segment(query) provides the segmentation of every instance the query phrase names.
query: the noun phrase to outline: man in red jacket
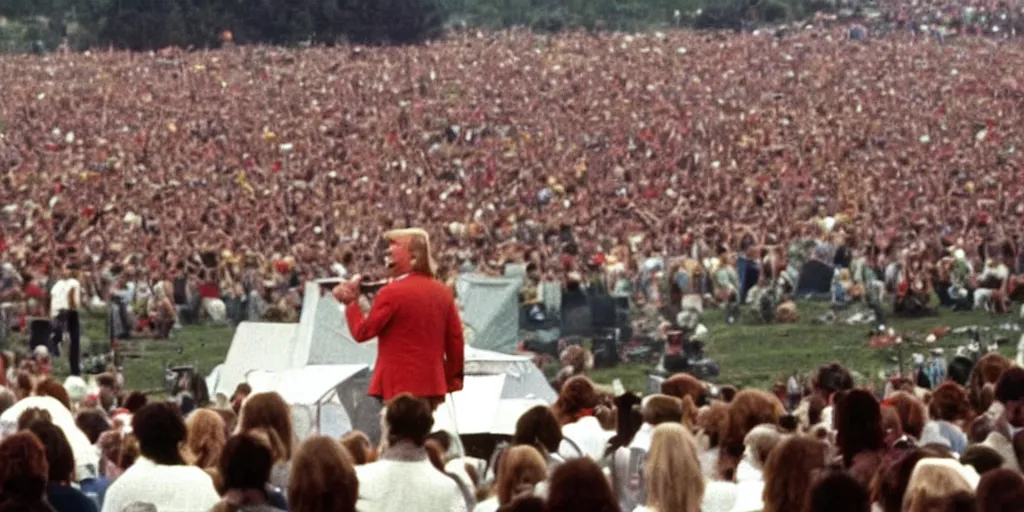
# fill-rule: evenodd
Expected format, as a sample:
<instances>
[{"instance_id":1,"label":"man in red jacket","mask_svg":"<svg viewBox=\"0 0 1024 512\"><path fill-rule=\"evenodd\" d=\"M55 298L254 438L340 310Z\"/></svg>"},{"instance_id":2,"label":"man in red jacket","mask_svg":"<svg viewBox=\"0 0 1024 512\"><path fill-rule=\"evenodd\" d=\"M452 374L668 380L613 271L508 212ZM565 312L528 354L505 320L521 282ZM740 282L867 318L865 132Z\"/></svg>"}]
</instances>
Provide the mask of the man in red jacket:
<instances>
[{"instance_id":1,"label":"man in red jacket","mask_svg":"<svg viewBox=\"0 0 1024 512\"><path fill-rule=\"evenodd\" d=\"M451 290L435 279L436 266L431 258L428 233L421 229L401 229L387 232L384 236L389 242L388 267L393 279L377 293L368 315L364 315L358 304L361 276L356 276L334 288L333 295L342 304L350 331L354 339L361 343L376 337L378 341L378 355L368 394L386 402L397 395L406 392L429 401L434 409L443 402L445 394L463 389L464 344L463 327Z\"/></svg>"}]
</instances>

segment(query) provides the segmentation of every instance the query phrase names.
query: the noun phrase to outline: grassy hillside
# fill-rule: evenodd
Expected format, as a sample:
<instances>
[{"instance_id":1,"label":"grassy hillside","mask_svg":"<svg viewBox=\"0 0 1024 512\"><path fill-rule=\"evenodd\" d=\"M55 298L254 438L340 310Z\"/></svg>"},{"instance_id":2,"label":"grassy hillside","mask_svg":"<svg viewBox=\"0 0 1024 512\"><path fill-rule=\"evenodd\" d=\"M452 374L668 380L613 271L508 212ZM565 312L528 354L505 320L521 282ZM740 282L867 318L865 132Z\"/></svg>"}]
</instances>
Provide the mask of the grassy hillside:
<instances>
[{"instance_id":1,"label":"grassy hillside","mask_svg":"<svg viewBox=\"0 0 1024 512\"><path fill-rule=\"evenodd\" d=\"M705 312L704 320L710 332L707 354L721 363L722 375L716 382L741 386L767 387L794 372L809 373L822 363L838 360L862 376L865 382L875 378L880 371L896 366L889 360L896 355L892 350L872 350L867 348L869 326L813 325L810 320L826 310L822 304L802 303L800 307L801 323L785 325L762 325L750 322L727 326L720 311ZM162 389L164 368L168 364L196 364L204 374L224 360L234 331L226 327L194 326L178 332L173 340L143 340L127 342L126 348L140 356L125 361L126 384L132 389L157 390ZM982 312L960 313L945 312L939 317L914 320L892 320L891 325L899 331L921 339L936 326L956 327L974 325L994 327L1008 322L1015 323L1016 317L994 317ZM599 382L609 383L618 377L628 390L643 391L646 387L646 375L649 365L625 364L617 367L597 370L592 376ZM90 339L103 340L103 317L90 317L85 320L85 334ZM967 341L967 336L953 334L937 343L951 351ZM1002 349L1008 354L1014 354L1019 333L1003 333L1011 342ZM66 360L56 362L55 372L60 375L67 374ZM928 350L923 347L908 347L906 351L908 361L910 352Z\"/></svg>"}]
</instances>

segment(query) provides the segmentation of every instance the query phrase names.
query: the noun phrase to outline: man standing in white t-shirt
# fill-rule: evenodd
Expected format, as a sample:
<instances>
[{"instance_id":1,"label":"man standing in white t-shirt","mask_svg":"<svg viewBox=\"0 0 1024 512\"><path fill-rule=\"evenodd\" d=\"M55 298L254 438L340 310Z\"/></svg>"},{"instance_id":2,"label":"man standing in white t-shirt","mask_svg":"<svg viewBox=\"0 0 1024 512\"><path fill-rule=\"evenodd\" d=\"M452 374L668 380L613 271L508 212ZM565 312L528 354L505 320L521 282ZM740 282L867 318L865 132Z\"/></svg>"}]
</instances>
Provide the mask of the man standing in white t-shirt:
<instances>
[{"instance_id":1,"label":"man standing in white t-shirt","mask_svg":"<svg viewBox=\"0 0 1024 512\"><path fill-rule=\"evenodd\" d=\"M59 355L59 349L65 330L69 335L69 350L68 354L70 375L80 375L80 335L81 329L78 309L81 303L81 284L74 276L75 268L65 265L61 271L61 278L51 287L51 316L54 325L52 349L53 353Z\"/></svg>"}]
</instances>

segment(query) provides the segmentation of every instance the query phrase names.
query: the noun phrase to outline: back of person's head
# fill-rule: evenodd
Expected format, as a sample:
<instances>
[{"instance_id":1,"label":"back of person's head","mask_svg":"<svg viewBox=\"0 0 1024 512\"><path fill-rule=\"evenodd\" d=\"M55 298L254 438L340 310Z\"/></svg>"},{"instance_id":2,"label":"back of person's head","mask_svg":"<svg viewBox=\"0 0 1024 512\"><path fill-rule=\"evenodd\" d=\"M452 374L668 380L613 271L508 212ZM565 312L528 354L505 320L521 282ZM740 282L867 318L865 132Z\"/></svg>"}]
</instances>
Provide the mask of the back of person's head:
<instances>
[{"instance_id":1,"label":"back of person's head","mask_svg":"<svg viewBox=\"0 0 1024 512\"><path fill-rule=\"evenodd\" d=\"M660 390L661 394L682 399L687 396L691 397L695 404L700 404L706 400L707 393L707 389L703 383L695 377L689 374L682 373L678 373L669 377L662 382Z\"/></svg>"},{"instance_id":2,"label":"back of person's head","mask_svg":"<svg viewBox=\"0 0 1024 512\"><path fill-rule=\"evenodd\" d=\"M385 418L388 427L389 445L393 445L400 441L407 441L418 447L423 447L432 429L434 421L430 406L425 400L415 397L407 393L402 393L395 397L387 403Z\"/></svg>"},{"instance_id":3,"label":"back of person's head","mask_svg":"<svg viewBox=\"0 0 1024 512\"><path fill-rule=\"evenodd\" d=\"M133 464L138 456L138 443L132 434L126 434L119 430L111 430L102 434L96 444L100 450L102 458L119 470L124 471Z\"/></svg>"},{"instance_id":4,"label":"back of person's head","mask_svg":"<svg viewBox=\"0 0 1024 512\"><path fill-rule=\"evenodd\" d=\"M947 380L932 391L930 400L927 405L930 419L954 422L967 419L971 415L970 403L966 389L955 382Z\"/></svg>"},{"instance_id":5,"label":"back of person's head","mask_svg":"<svg viewBox=\"0 0 1024 512\"><path fill-rule=\"evenodd\" d=\"M424 444L425 449L429 460L432 466L439 471L444 472L445 468L444 452L442 447L436 440L428 438Z\"/></svg>"},{"instance_id":6,"label":"back of person's head","mask_svg":"<svg viewBox=\"0 0 1024 512\"><path fill-rule=\"evenodd\" d=\"M561 424L573 423L581 417L593 412L599 403L599 395L590 379L582 375L578 375L567 380L560 391L559 395L552 409Z\"/></svg>"},{"instance_id":7,"label":"back of person's head","mask_svg":"<svg viewBox=\"0 0 1024 512\"><path fill-rule=\"evenodd\" d=\"M822 398L828 400L829 397L838 392L852 389L854 385L852 374L840 362L833 362L820 366L812 382L814 388Z\"/></svg>"},{"instance_id":8,"label":"back of person's head","mask_svg":"<svg viewBox=\"0 0 1024 512\"><path fill-rule=\"evenodd\" d=\"M982 476L976 491L977 505L978 512L1015 512L1021 510L1024 505L1024 477L1019 473L1013 470L1000 468L991 471Z\"/></svg>"},{"instance_id":9,"label":"back of person's head","mask_svg":"<svg viewBox=\"0 0 1024 512\"><path fill-rule=\"evenodd\" d=\"M69 397L70 401L73 406L77 406L83 402L88 397L89 391L88 385L82 377L74 375L71 375L66 378L63 385Z\"/></svg>"},{"instance_id":10,"label":"back of person's head","mask_svg":"<svg viewBox=\"0 0 1024 512\"><path fill-rule=\"evenodd\" d=\"M356 466L367 464L376 461L376 454L372 443L369 438L365 433L358 431L352 431L341 438L340 442L352 457L353 461Z\"/></svg>"},{"instance_id":11,"label":"back of person's head","mask_svg":"<svg viewBox=\"0 0 1024 512\"><path fill-rule=\"evenodd\" d=\"M149 402L146 395L137 391L130 391L123 401L122 407L127 410L132 414L136 413Z\"/></svg>"},{"instance_id":12,"label":"back of person's head","mask_svg":"<svg viewBox=\"0 0 1024 512\"><path fill-rule=\"evenodd\" d=\"M983 413L989 408L990 401L985 392L986 386L990 385L995 386L1002 374L1012 366L1013 362L1009 358L998 353L990 353L981 357L975 365L968 382L967 388L971 405L977 413Z\"/></svg>"},{"instance_id":13,"label":"back of person's head","mask_svg":"<svg viewBox=\"0 0 1024 512\"><path fill-rule=\"evenodd\" d=\"M550 408L541 404L528 410L517 420L515 432L512 439L512 445L529 445L542 447L549 453L556 453L563 438L560 425Z\"/></svg>"},{"instance_id":14,"label":"back of person's head","mask_svg":"<svg viewBox=\"0 0 1024 512\"><path fill-rule=\"evenodd\" d=\"M769 424L757 426L748 433L744 440L745 451L749 457L749 462L756 468L761 469L764 465L773 450L783 441L789 437L788 434L784 433L779 426Z\"/></svg>"},{"instance_id":15,"label":"back of person's head","mask_svg":"<svg viewBox=\"0 0 1024 512\"><path fill-rule=\"evenodd\" d=\"M529 445L518 445L510 448L504 452L497 474L496 491L499 503L503 505L512 502L515 497L522 494L532 492L534 486L545 479L547 475L547 465L542 455L533 447Z\"/></svg>"},{"instance_id":16,"label":"back of person's head","mask_svg":"<svg viewBox=\"0 0 1024 512\"><path fill-rule=\"evenodd\" d=\"M644 398L642 408L643 422L655 426L668 422L681 423L683 419L683 403L681 399L673 396L665 395L654 395Z\"/></svg>"},{"instance_id":17,"label":"back of person's head","mask_svg":"<svg viewBox=\"0 0 1024 512\"><path fill-rule=\"evenodd\" d=\"M678 423L664 423L654 428L649 451L645 462L644 475L646 485L648 506L658 510L670 510L682 512L699 512L705 489L696 443L688 429Z\"/></svg>"},{"instance_id":18,"label":"back of person's head","mask_svg":"<svg viewBox=\"0 0 1024 512\"><path fill-rule=\"evenodd\" d=\"M141 455L161 465L185 465L179 446L187 440L188 431L180 412L175 405L167 402L154 402L144 406L132 416L132 434L137 438Z\"/></svg>"},{"instance_id":19,"label":"back of person's head","mask_svg":"<svg viewBox=\"0 0 1024 512\"><path fill-rule=\"evenodd\" d=\"M811 488L803 512L869 512L871 508L871 501L868 491L851 476L842 471L830 471L816 481Z\"/></svg>"},{"instance_id":20,"label":"back of person's head","mask_svg":"<svg viewBox=\"0 0 1024 512\"><path fill-rule=\"evenodd\" d=\"M915 439L920 439L927 419L927 412L924 403L916 397L905 391L897 391L884 400L882 405L894 408L899 418L903 432L911 436Z\"/></svg>"},{"instance_id":21,"label":"back of person's head","mask_svg":"<svg viewBox=\"0 0 1024 512\"><path fill-rule=\"evenodd\" d=\"M973 470L962 465L954 459L936 458L924 458L917 463L912 473L904 496L903 507L903 512L930 512L958 493L967 493L973 495L974 489L978 479L977 474L969 475Z\"/></svg>"},{"instance_id":22,"label":"back of person's head","mask_svg":"<svg viewBox=\"0 0 1024 512\"><path fill-rule=\"evenodd\" d=\"M45 492L48 479L49 468L44 445L32 432L19 432L3 439L0 443L0 487L8 497L12 494L25 500L41 500Z\"/></svg>"},{"instance_id":23,"label":"back of person's head","mask_svg":"<svg viewBox=\"0 0 1024 512\"><path fill-rule=\"evenodd\" d=\"M969 445L960 459L963 464L972 466L979 474L983 476L992 471L1001 468L1005 462L1003 456L997 451L991 447L979 444Z\"/></svg>"},{"instance_id":24,"label":"back of person's head","mask_svg":"<svg viewBox=\"0 0 1024 512\"><path fill-rule=\"evenodd\" d=\"M357 499L359 486L354 465L347 451L334 439L324 436L314 436L303 442L298 448L292 459L287 500L290 512L317 512L321 511L344 512L354 512Z\"/></svg>"},{"instance_id":25,"label":"back of person's head","mask_svg":"<svg viewBox=\"0 0 1024 512\"><path fill-rule=\"evenodd\" d=\"M51 378L47 378L37 383L35 389L35 394L39 396L47 396L53 398L62 404L67 410L71 411L71 401L67 391L59 382Z\"/></svg>"},{"instance_id":26,"label":"back of person's head","mask_svg":"<svg viewBox=\"0 0 1024 512\"><path fill-rule=\"evenodd\" d=\"M973 444L982 443L990 435L994 428L993 422L989 416L982 414L974 418L967 426L965 434L967 434L969 443Z\"/></svg>"},{"instance_id":27,"label":"back of person's head","mask_svg":"<svg viewBox=\"0 0 1024 512\"><path fill-rule=\"evenodd\" d=\"M9 389L5 388L0 388L0 415L7 410L16 403L18 399L14 392Z\"/></svg>"},{"instance_id":28,"label":"back of person's head","mask_svg":"<svg viewBox=\"0 0 1024 512\"><path fill-rule=\"evenodd\" d=\"M212 410L219 415L224 423L225 429L225 439L231 436L237 426L238 417L234 410L227 408L213 408Z\"/></svg>"},{"instance_id":29,"label":"back of person's head","mask_svg":"<svg viewBox=\"0 0 1024 512\"><path fill-rule=\"evenodd\" d=\"M930 457L940 457L941 455L932 448L914 448L904 453L882 467L872 486L872 501L879 503L884 512L901 512L906 490L915 467L920 460Z\"/></svg>"},{"instance_id":30,"label":"back of person's head","mask_svg":"<svg viewBox=\"0 0 1024 512\"><path fill-rule=\"evenodd\" d=\"M739 392L728 405L726 429L721 438L719 458L719 464L722 475L726 480L732 480L734 471L744 451L744 440L749 432L757 426L766 424L777 425L785 410L778 398L767 392L755 389L746 389Z\"/></svg>"},{"instance_id":31,"label":"back of person's head","mask_svg":"<svg viewBox=\"0 0 1024 512\"><path fill-rule=\"evenodd\" d=\"M98 410L94 409L83 409L76 414L75 421L76 425L86 436L89 440L91 444L96 444L102 434L110 429L110 423L105 414Z\"/></svg>"},{"instance_id":32,"label":"back of person's head","mask_svg":"<svg viewBox=\"0 0 1024 512\"><path fill-rule=\"evenodd\" d=\"M1003 372L996 384L995 391L995 400L1003 404L1007 404L1024 400L1024 368L1016 367L1012 367Z\"/></svg>"},{"instance_id":33,"label":"back of person's head","mask_svg":"<svg viewBox=\"0 0 1024 512\"><path fill-rule=\"evenodd\" d=\"M560 464L550 477L548 495L545 510L551 512L619 512L620 508L607 479L599 466L589 458L578 458Z\"/></svg>"},{"instance_id":34,"label":"back of person's head","mask_svg":"<svg viewBox=\"0 0 1024 512\"><path fill-rule=\"evenodd\" d=\"M826 467L829 452L827 444L812 437L798 436L786 439L773 449L764 466L764 488L763 492L764 512L784 512L804 509L807 493L808 475L814 476L816 472Z\"/></svg>"},{"instance_id":35,"label":"back of person's head","mask_svg":"<svg viewBox=\"0 0 1024 512\"><path fill-rule=\"evenodd\" d=\"M17 422L17 430L20 431L28 429L30 425L38 421L51 422L53 421L52 416L46 409L38 408L26 408L19 416Z\"/></svg>"},{"instance_id":36,"label":"back of person's head","mask_svg":"<svg viewBox=\"0 0 1024 512\"><path fill-rule=\"evenodd\" d=\"M226 441L225 436L225 426L220 415L209 409L198 409L188 416L186 423L188 431L187 447L193 459L193 464L201 468L209 468L217 466Z\"/></svg>"},{"instance_id":37,"label":"back of person's head","mask_svg":"<svg viewBox=\"0 0 1024 512\"><path fill-rule=\"evenodd\" d=\"M731 404L737 395L739 391L737 388L731 385L723 385L719 390L719 395L722 401L727 404Z\"/></svg>"},{"instance_id":38,"label":"back of person's head","mask_svg":"<svg viewBox=\"0 0 1024 512\"><path fill-rule=\"evenodd\" d=\"M836 433L836 443L842 455L844 466L848 468L852 465L854 457L861 453L880 450L884 447L884 434L882 430L881 405L870 391L855 389L844 394L835 406L833 416Z\"/></svg>"},{"instance_id":39,"label":"back of person's head","mask_svg":"<svg viewBox=\"0 0 1024 512\"><path fill-rule=\"evenodd\" d=\"M74 481L75 460L71 446L62 430L50 422L38 421L30 425L29 430L43 443L49 468L48 475L48 481L56 483Z\"/></svg>"},{"instance_id":40,"label":"back of person's head","mask_svg":"<svg viewBox=\"0 0 1024 512\"><path fill-rule=\"evenodd\" d=\"M228 439L219 462L219 475L222 480L224 489L229 490L234 489L239 490L264 489L269 480L274 461L269 447L253 437L246 434L240 434Z\"/></svg>"},{"instance_id":41,"label":"back of person's head","mask_svg":"<svg viewBox=\"0 0 1024 512\"><path fill-rule=\"evenodd\" d=\"M241 432L259 428L273 429L284 446L286 459L290 459L293 453L295 440L290 409L285 401L278 393L272 392L252 394L242 404L239 421Z\"/></svg>"}]
</instances>

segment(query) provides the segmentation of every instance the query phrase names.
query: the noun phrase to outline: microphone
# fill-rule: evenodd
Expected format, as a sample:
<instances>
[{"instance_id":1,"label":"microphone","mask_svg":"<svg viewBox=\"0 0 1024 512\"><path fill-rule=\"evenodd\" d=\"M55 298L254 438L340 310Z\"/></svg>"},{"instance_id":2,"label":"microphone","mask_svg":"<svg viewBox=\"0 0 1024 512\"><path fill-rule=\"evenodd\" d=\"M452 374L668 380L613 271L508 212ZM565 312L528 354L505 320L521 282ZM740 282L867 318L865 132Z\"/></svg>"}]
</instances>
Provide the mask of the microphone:
<instances>
[{"instance_id":1,"label":"microphone","mask_svg":"<svg viewBox=\"0 0 1024 512\"><path fill-rule=\"evenodd\" d=\"M385 280L381 280L379 281L364 281L360 283L359 292L362 295L372 296L378 293L389 281ZM338 284L338 281L332 280L324 280L319 282L321 296L332 295L334 287Z\"/></svg>"},{"instance_id":2,"label":"microphone","mask_svg":"<svg viewBox=\"0 0 1024 512\"><path fill-rule=\"evenodd\" d=\"M389 281L384 280L380 280L382 281L361 282L359 288L360 294L365 295L373 295L379 292Z\"/></svg>"}]
</instances>

